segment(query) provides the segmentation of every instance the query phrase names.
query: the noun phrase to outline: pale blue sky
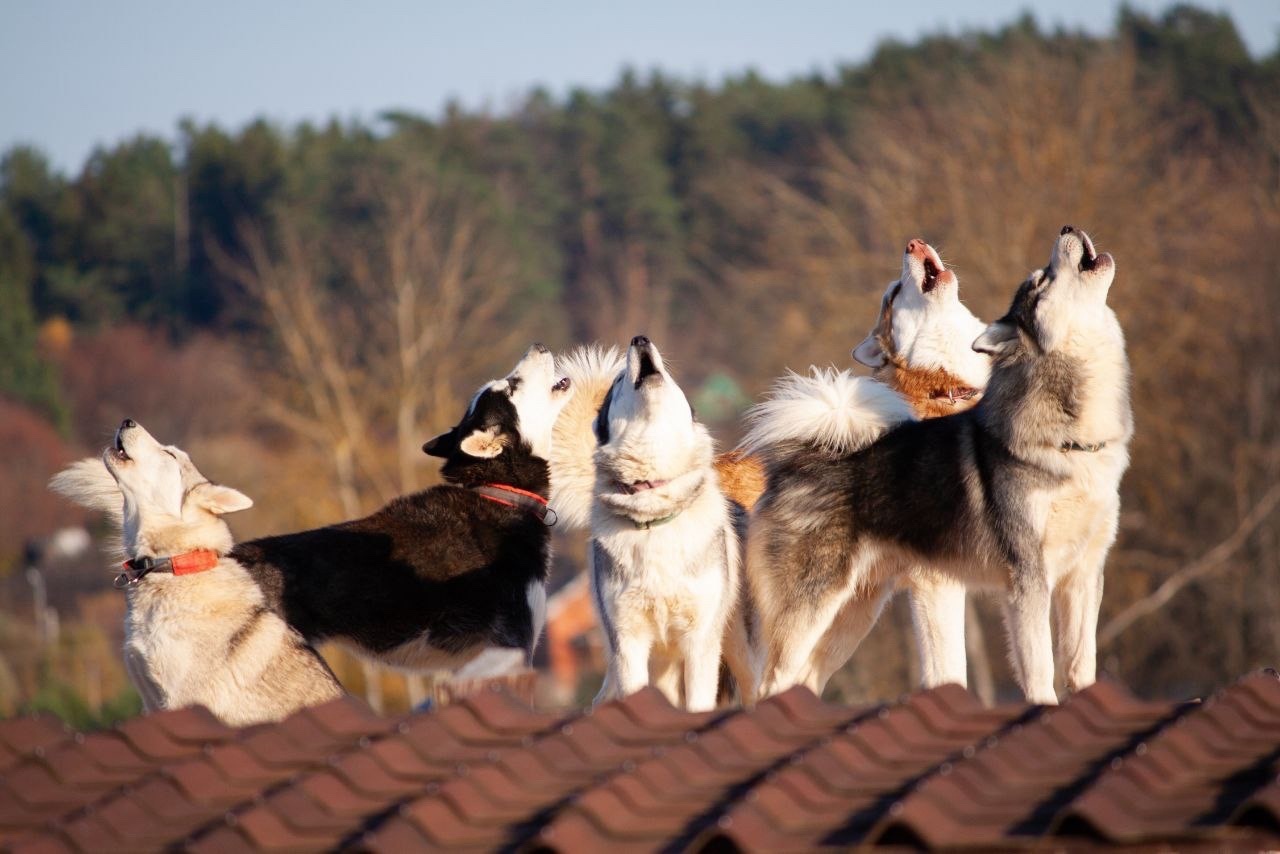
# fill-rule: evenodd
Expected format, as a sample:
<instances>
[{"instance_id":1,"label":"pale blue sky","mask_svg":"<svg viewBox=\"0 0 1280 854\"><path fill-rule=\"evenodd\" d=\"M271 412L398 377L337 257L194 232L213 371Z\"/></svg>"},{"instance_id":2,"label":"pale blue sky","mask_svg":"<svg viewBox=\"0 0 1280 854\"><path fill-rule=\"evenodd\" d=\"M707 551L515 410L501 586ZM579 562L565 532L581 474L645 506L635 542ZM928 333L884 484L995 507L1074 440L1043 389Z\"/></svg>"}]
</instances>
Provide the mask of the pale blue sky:
<instances>
[{"instance_id":1,"label":"pale blue sky","mask_svg":"<svg viewBox=\"0 0 1280 854\"><path fill-rule=\"evenodd\" d=\"M233 128L261 115L282 123L338 117L372 119L389 107L436 115L451 97L472 108L506 109L520 94L539 83L559 95L575 84L598 89L611 83L625 64L713 82L751 67L770 79L781 79L866 58L876 43L888 36L910 41L923 34L993 28L1029 9L1041 24L1103 33L1113 26L1119 4L1113 0L1077 0L1069 5L1041 0L914 0L908 3L795 0L774 3L655 0L641 4L555 0L454 3L232 0L206 3L164 1L72 2L65 0L0 0L0 151L19 141L38 145L65 171L76 172L95 145L115 143L142 130L171 137L183 115ZM1280 0L1209 0L1204 7L1230 12L1255 55L1272 52L1280 41ZM1156 12L1169 4L1135 0L1132 7Z\"/></svg>"}]
</instances>

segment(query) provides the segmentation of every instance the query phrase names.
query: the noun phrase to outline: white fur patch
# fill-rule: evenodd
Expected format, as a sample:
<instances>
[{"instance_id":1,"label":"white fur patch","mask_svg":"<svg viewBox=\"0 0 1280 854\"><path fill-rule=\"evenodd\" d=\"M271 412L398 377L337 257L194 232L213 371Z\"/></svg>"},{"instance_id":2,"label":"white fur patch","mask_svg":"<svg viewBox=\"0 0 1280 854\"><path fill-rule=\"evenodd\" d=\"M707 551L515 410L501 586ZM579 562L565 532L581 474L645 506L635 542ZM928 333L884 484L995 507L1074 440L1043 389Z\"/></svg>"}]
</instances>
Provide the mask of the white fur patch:
<instances>
[{"instance_id":1,"label":"white fur patch","mask_svg":"<svg viewBox=\"0 0 1280 854\"><path fill-rule=\"evenodd\" d=\"M54 476L49 483L51 489L75 503L89 509L109 514L116 525L120 525L123 497L119 487L101 459L96 457L79 460Z\"/></svg>"},{"instance_id":2,"label":"white fur patch","mask_svg":"<svg viewBox=\"0 0 1280 854\"><path fill-rule=\"evenodd\" d=\"M622 355L614 346L606 349L598 345L581 346L558 359L557 369L571 380L572 398L561 411L554 427L550 461L551 486L549 503L557 513L561 527L584 528L589 524L595 478L594 456L597 444L593 424L603 398L624 364Z\"/></svg>"},{"instance_id":3,"label":"white fur patch","mask_svg":"<svg viewBox=\"0 0 1280 854\"><path fill-rule=\"evenodd\" d=\"M740 447L747 453L760 453L780 443L792 441L805 442L831 454L847 454L870 445L894 426L916 419L908 402L888 386L869 378L853 376L848 370L820 369L813 367L809 377L792 372L776 381L767 400L753 407L746 416L751 426Z\"/></svg>"}]
</instances>

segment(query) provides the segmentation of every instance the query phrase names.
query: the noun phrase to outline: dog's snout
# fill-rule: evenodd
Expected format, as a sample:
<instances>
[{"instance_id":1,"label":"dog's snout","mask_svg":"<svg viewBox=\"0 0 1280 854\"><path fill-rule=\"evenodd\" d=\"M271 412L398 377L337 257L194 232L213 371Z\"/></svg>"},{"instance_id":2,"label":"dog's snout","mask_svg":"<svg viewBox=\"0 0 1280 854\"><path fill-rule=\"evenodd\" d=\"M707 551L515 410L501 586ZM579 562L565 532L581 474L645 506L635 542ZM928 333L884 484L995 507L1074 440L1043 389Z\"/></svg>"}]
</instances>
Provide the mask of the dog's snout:
<instances>
[{"instance_id":1,"label":"dog's snout","mask_svg":"<svg viewBox=\"0 0 1280 854\"><path fill-rule=\"evenodd\" d=\"M120 429L127 429L132 428L136 426L136 422L132 418L127 418L122 421L120 425Z\"/></svg>"},{"instance_id":2,"label":"dog's snout","mask_svg":"<svg viewBox=\"0 0 1280 854\"><path fill-rule=\"evenodd\" d=\"M536 342L531 345L530 350L533 352L540 354L545 354L550 352L548 347L540 342Z\"/></svg>"},{"instance_id":3,"label":"dog's snout","mask_svg":"<svg viewBox=\"0 0 1280 854\"><path fill-rule=\"evenodd\" d=\"M1060 231L1060 235L1065 235L1071 233L1075 231L1074 227L1070 225L1064 225Z\"/></svg>"},{"instance_id":4,"label":"dog's snout","mask_svg":"<svg viewBox=\"0 0 1280 854\"><path fill-rule=\"evenodd\" d=\"M905 250L905 254L915 254L924 250L924 242L919 239L912 239L907 243Z\"/></svg>"},{"instance_id":5,"label":"dog's snout","mask_svg":"<svg viewBox=\"0 0 1280 854\"><path fill-rule=\"evenodd\" d=\"M631 346L639 348L649 346L651 343L647 336L641 335L636 335L631 341Z\"/></svg>"}]
</instances>

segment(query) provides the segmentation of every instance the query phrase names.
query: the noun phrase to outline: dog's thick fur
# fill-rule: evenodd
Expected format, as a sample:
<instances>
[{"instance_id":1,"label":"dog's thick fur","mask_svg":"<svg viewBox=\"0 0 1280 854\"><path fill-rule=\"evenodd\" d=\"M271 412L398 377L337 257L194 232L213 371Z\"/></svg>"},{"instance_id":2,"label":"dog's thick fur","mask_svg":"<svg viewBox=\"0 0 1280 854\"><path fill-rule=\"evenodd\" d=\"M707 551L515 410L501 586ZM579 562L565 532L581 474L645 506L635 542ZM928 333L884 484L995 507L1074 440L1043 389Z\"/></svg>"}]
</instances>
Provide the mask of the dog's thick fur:
<instances>
[{"instance_id":1,"label":"dog's thick fur","mask_svg":"<svg viewBox=\"0 0 1280 854\"><path fill-rule=\"evenodd\" d=\"M498 483L545 497L549 487L548 465L554 420L571 395L569 382L555 373L554 358L546 348L535 344L507 377L487 383L476 393L458 425L424 444L426 453L445 459L442 473L447 483L395 499L369 517L314 530L245 542L230 552L255 579L273 606L310 641L330 640L387 665L409 669L451 669L469 675L476 669L529 663L543 624L550 556L549 527L526 507L487 498L476 489Z\"/></svg>"},{"instance_id":2,"label":"dog's thick fur","mask_svg":"<svg viewBox=\"0 0 1280 854\"><path fill-rule=\"evenodd\" d=\"M234 542L222 515L250 507L252 501L231 488L210 483L178 447L161 445L143 427L128 419L119 427L114 446L105 450L101 459L81 460L54 477L51 487L82 505L105 512L121 529L123 551L129 558L166 557L204 549L220 556L213 568L186 576L152 572L127 588L124 657L126 668L148 711L202 704L227 724L236 726L281 719L302 707L341 696L342 688L316 651L268 605L267 598L245 567L228 555Z\"/></svg>"},{"instance_id":3,"label":"dog's thick fur","mask_svg":"<svg viewBox=\"0 0 1280 854\"><path fill-rule=\"evenodd\" d=\"M615 348L604 349L598 346L582 346L561 357L558 363L559 370L571 379L576 392L556 421L551 462L551 504L556 509L561 523L568 528L584 528L588 526L595 479L595 442L592 426L608 392L624 363L623 355ZM760 459L736 451L726 451L715 456L713 464L718 474L722 493L748 512L764 489L764 470Z\"/></svg>"},{"instance_id":4,"label":"dog's thick fur","mask_svg":"<svg viewBox=\"0 0 1280 854\"><path fill-rule=\"evenodd\" d=\"M148 574L131 590L127 663L151 709L202 702L229 723L280 718L299 706L336 696L341 689L307 642L331 640L385 664L412 669L458 669L466 675L530 660L545 618L545 588L550 558L549 532L536 501L499 490L495 501L487 485L500 484L536 495L546 495L553 423L570 395L570 381L555 374L553 356L535 344L507 377L487 383L475 395L458 425L426 443L425 452L445 458L443 485L396 499L366 519L234 545L218 514L249 505L231 500L239 493L206 485L192 466L183 485L167 487L184 500L179 516L176 504L161 527L145 524L126 490L122 513L126 543L134 554L158 554L165 549L211 548L223 555L217 570L181 577ZM54 487L87 505L104 508L106 488L99 473L86 461L55 479ZM123 443L133 457L136 443L126 431ZM209 505L205 495L218 495L219 504Z\"/></svg>"},{"instance_id":5,"label":"dog's thick fur","mask_svg":"<svg viewBox=\"0 0 1280 854\"><path fill-rule=\"evenodd\" d=\"M721 491L712 461L713 445L707 429L697 421L682 391L666 370L659 350L647 338L637 337L631 343L623 369L617 374L596 418L595 484L591 514L590 568L595 602L606 639L607 672L599 700L623 696L652 683L673 702L693 710L711 709L716 703L722 636L738 593L739 544L733 511Z\"/></svg>"},{"instance_id":6,"label":"dog's thick fur","mask_svg":"<svg viewBox=\"0 0 1280 854\"><path fill-rule=\"evenodd\" d=\"M841 412L800 432L790 426L813 402L775 408L759 417L746 442L765 456L769 482L752 519L746 572L760 604L765 649L762 692L769 694L801 681L815 684L831 663L840 664L872 624L890 585L903 573L922 564L969 584L997 584L1007 591L1007 624L1015 673L1028 701L1055 703L1053 610L1057 619L1057 650L1066 686L1075 691L1095 681L1095 632L1105 558L1116 532L1119 481L1127 465L1132 422L1128 393L1128 366L1121 327L1105 301L1116 268L1110 255L1096 255L1088 236L1067 226L1055 243L1049 266L1033 273L1019 289L1007 314L980 334L973 348L993 357L992 374L983 400L974 408L951 417L904 422L871 444L833 449L826 424L849 421ZM900 405L889 401L861 417L882 423Z\"/></svg>"},{"instance_id":7,"label":"dog's thick fur","mask_svg":"<svg viewBox=\"0 0 1280 854\"><path fill-rule=\"evenodd\" d=\"M987 327L963 305L959 298L959 282L953 271L946 269L934 248L920 239L912 239L904 251L901 277L886 288L876 326L853 351L854 359L874 370L872 375L906 397L920 419L954 414L977 404L990 376L990 357L972 350L972 343Z\"/></svg>"},{"instance_id":8,"label":"dog's thick fur","mask_svg":"<svg viewBox=\"0 0 1280 854\"><path fill-rule=\"evenodd\" d=\"M852 353L856 360L873 369L872 375L906 397L919 419L941 417L968 410L980 400L990 375L990 356L973 350L972 343L987 327L960 302L958 277L944 265L934 248L921 239L912 239L905 248L901 276L886 288L876 325ZM965 588L957 579L920 566L906 574L899 584L907 590L923 687L929 688L948 683L967 685L967 661L965 641ZM819 648L835 648L833 643L825 640Z\"/></svg>"}]
</instances>

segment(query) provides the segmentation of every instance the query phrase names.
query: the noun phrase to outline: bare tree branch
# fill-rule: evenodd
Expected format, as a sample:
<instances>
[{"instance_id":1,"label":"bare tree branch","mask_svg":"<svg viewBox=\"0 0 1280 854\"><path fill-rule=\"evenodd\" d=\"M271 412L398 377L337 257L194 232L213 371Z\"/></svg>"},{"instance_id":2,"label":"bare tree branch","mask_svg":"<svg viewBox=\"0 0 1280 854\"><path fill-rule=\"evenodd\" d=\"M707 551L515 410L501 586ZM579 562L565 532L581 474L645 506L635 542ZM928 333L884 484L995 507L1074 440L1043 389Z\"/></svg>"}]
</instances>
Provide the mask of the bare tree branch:
<instances>
[{"instance_id":1,"label":"bare tree branch","mask_svg":"<svg viewBox=\"0 0 1280 854\"><path fill-rule=\"evenodd\" d=\"M1098 647L1106 646L1137 621L1159 610L1173 598L1182 588L1223 568L1227 562L1248 540L1253 533L1280 503L1280 482L1272 486L1241 521L1232 534L1209 550L1196 560L1175 572L1150 594L1131 604L1108 622L1099 633Z\"/></svg>"}]
</instances>

